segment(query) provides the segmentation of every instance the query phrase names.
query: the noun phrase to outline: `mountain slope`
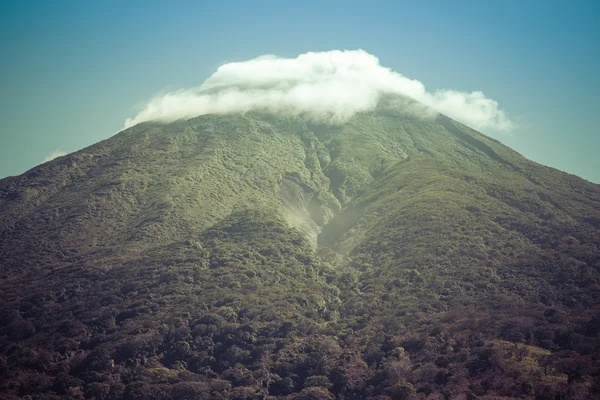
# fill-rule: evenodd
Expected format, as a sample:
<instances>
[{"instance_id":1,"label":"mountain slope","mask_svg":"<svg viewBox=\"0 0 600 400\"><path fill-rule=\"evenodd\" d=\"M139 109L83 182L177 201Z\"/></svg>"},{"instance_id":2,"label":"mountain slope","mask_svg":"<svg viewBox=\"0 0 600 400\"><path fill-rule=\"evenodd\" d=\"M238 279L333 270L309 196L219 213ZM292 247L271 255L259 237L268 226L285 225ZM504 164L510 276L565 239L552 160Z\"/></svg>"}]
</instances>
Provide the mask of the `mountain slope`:
<instances>
[{"instance_id":1,"label":"mountain slope","mask_svg":"<svg viewBox=\"0 0 600 400\"><path fill-rule=\"evenodd\" d=\"M529 161L503 145L444 116L420 115L391 100L372 112L359 114L341 126L318 125L300 118L257 112L240 115L209 115L171 124L142 123L88 148L37 167L20 176L0 180L0 370L0 391L7 398L196 398L396 399L489 396L587 398L597 393L600 347L600 186Z\"/></svg>"}]
</instances>

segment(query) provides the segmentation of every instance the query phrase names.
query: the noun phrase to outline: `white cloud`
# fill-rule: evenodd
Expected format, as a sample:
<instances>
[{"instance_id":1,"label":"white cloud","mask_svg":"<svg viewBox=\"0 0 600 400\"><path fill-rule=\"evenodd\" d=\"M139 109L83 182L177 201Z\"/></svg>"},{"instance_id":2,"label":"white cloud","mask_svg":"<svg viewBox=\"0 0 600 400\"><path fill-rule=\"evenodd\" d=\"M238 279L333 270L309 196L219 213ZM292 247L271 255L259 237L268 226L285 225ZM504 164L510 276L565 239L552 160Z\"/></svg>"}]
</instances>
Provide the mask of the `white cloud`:
<instances>
[{"instance_id":1,"label":"white cloud","mask_svg":"<svg viewBox=\"0 0 600 400\"><path fill-rule=\"evenodd\" d=\"M45 157L44 162L47 162L59 157L66 155L67 153L61 150L58 149L53 151Z\"/></svg>"},{"instance_id":2,"label":"white cloud","mask_svg":"<svg viewBox=\"0 0 600 400\"><path fill-rule=\"evenodd\" d=\"M198 88L176 91L153 97L136 117L127 119L125 123L126 128L144 121L154 120L166 122L190 118L204 114L245 112L251 110L266 110L304 116L315 121L333 123L342 123L358 112L370 110L376 107L381 96L387 94L398 94L410 97L440 112L477 129L490 129L500 131L510 131L514 126L495 100L489 99L480 91L464 92L445 89L429 93L420 81L411 79L380 65L378 58L362 50L344 51L335 50L326 52L309 52L294 58L280 58L269 54L247 61L224 64Z\"/></svg>"}]
</instances>

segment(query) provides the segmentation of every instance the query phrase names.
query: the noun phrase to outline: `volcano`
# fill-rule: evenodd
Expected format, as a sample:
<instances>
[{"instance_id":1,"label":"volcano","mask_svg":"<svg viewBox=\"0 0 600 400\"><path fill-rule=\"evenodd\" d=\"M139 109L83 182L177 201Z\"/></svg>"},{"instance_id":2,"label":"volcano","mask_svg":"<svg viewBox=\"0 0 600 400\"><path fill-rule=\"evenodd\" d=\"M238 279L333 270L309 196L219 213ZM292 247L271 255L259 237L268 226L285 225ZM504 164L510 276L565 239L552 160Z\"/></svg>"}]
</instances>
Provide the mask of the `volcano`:
<instances>
[{"instance_id":1,"label":"volcano","mask_svg":"<svg viewBox=\"0 0 600 400\"><path fill-rule=\"evenodd\" d=\"M142 122L102 142L0 181L0 396L4 399L407 399L590 398L600 395L600 186L529 160L502 144L442 114L421 115L391 101L335 125L264 110L230 114L212 114L170 123Z\"/></svg>"}]
</instances>

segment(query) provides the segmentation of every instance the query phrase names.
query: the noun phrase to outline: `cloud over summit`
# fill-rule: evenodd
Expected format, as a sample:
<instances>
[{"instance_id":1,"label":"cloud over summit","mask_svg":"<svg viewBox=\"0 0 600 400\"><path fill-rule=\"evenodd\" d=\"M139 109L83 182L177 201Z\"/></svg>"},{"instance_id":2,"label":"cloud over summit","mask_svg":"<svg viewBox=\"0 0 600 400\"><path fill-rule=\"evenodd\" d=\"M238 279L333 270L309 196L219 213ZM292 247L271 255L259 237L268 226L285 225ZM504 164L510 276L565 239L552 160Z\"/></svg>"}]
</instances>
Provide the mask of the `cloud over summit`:
<instances>
[{"instance_id":1,"label":"cloud over summit","mask_svg":"<svg viewBox=\"0 0 600 400\"><path fill-rule=\"evenodd\" d=\"M388 94L397 94L410 97L440 112L477 129L491 129L501 131L510 131L513 125L495 100L487 98L481 91L463 92L445 89L428 92L420 81L411 79L380 65L378 58L362 50L342 51L335 50L326 52L309 52L294 58L282 58L272 55L266 55L247 61L224 64L198 88L175 91L153 97L138 115L125 121L126 128L144 121L154 120L166 122L195 117L203 114L244 112L252 110L264 110L304 116L317 122L342 123L358 112L371 110L376 107L381 96Z\"/></svg>"}]
</instances>

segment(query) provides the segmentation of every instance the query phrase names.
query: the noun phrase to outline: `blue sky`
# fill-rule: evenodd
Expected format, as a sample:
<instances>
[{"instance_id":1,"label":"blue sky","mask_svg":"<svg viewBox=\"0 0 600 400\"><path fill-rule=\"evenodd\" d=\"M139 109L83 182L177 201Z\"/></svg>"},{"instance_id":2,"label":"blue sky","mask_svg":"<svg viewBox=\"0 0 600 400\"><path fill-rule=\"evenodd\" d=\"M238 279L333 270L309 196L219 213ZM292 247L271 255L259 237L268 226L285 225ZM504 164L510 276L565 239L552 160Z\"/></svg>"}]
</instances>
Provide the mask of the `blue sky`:
<instances>
[{"instance_id":1,"label":"blue sky","mask_svg":"<svg viewBox=\"0 0 600 400\"><path fill-rule=\"evenodd\" d=\"M19 174L41 162L56 149L71 152L107 138L120 129L125 119L135 115L149 98L158 92L201 85L222 63L250 59L266 53L292 58L304 52L361 48L378 57L382 65L424 83L429 90L445 88L466 91L480 90L496 101L519 127L510 135L486 132L533 160L600 183L600 75L600 6L591 1L560 2L546 1L435 1L303 2L265 1L248 2L116 1L56 1L50 2L0 1L0 177Z\"/></svg>"}]
</instances>

